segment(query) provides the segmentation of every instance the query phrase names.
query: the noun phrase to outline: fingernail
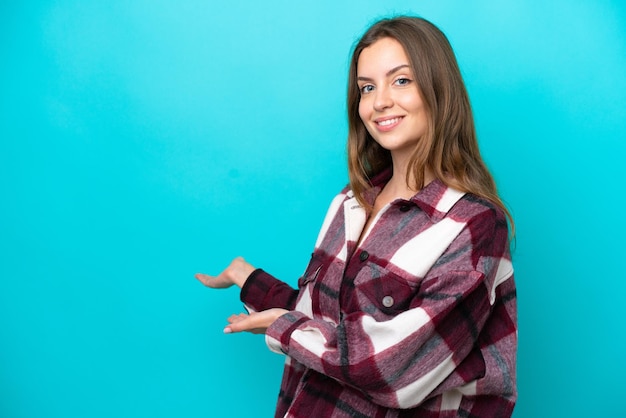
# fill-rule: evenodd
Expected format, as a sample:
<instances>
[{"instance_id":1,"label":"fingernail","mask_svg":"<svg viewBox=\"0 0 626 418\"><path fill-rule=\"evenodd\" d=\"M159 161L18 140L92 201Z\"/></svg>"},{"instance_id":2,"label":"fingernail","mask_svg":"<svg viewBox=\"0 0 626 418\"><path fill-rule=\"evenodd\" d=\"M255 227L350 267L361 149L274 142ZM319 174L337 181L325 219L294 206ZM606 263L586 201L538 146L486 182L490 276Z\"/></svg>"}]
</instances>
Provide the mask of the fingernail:
<instances>
[{"instance_id":1,"label":"fingernail","mask_svg":"<svg viewBox=\"0 0 626 418\"><path fill-rule=\"evenodd\" d=\"M226 334L232 333L232 329L229 327L225 327L227 328L224 328L223 332Z\"/></svg>"}]
</instances>

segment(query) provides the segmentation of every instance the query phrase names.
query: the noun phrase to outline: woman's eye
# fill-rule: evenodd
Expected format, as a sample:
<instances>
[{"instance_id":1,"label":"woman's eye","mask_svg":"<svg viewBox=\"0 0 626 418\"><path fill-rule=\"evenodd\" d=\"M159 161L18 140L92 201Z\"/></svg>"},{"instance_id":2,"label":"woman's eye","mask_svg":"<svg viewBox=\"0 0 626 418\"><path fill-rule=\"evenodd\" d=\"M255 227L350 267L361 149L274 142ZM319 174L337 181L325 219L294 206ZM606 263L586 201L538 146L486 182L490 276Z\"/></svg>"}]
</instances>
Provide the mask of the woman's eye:
<instances>
[{"instance_id":1,"label":"woman's eye","mask_svg":"<svg viewBox=\"0 0 626 418\"><path fill-rule=\"evenodd\" d=\"M401 86L410 84L411 82L411 80L407 78L400 78L395 81L395 82L397 85L401 85Z\"/></svg>"},{"instance_id":2,"label":"woman's eye","mask_svg":"<svg viewBox=\"0 0 626 418\"><path fill-rule=\"evenodd\" d=\"M362 94L365 94L370 92L373 91L374 87L371 85L363 85L365 86L361 86L360 90Z\"/></svg>"}]
</instances>

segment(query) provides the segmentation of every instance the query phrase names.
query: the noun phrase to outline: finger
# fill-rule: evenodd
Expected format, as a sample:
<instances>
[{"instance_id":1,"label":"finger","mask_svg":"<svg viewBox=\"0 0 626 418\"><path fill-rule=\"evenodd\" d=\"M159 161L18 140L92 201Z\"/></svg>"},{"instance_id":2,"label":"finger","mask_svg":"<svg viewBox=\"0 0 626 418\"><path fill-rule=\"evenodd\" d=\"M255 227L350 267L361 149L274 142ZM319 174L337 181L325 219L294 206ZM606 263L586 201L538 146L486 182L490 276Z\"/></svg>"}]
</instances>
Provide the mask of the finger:
<instances>
[{"instance_id":1,"label":"finger","mask_svg":"<svg viewBox=\"0 0 626 418\"><path fill-rule=\"evenodd\" d=\"M199 273L194 276L206 286L211 288L220 289L227 288L233 285L232 281L229 280L227 276L222 273L216 276L212 276L200 273Z\"/></svg>"},{"instance_id":2,"label":"finger","mask_svg":"<svg viewBox=\"0 0 626 418\"><path fill-rule=\"evenodd\" d=\"M234 314L228 317L227 320L230 324L235 323L240 321L248 317L249 315L241 313L239 314Z\"/></svg>"},{"instance_id":3,"label":"finger","mask_svg":"<svg viewBox=\"0 0 626 418\"><path fill-rule=\"evenodd\" d=\"M208 282L212 279L212 277L208 275L200 273L196 273L198 274L195 274L195 278L204 284L208 286Z\"/></svg>"},{"instance_id":4,"label":"finger","mask_svg":"<svg viewBox=\"0 0 626 418\"><path fill-rule=\"evenodd\" d=\"M245 331L249 331L258 328L262 328L262 322L258 316L252 316L244 315L243 317L239 316L234 316L237 318L227 326L224 330L225 333L233 333Z\"/></svg>"}]
</instances>

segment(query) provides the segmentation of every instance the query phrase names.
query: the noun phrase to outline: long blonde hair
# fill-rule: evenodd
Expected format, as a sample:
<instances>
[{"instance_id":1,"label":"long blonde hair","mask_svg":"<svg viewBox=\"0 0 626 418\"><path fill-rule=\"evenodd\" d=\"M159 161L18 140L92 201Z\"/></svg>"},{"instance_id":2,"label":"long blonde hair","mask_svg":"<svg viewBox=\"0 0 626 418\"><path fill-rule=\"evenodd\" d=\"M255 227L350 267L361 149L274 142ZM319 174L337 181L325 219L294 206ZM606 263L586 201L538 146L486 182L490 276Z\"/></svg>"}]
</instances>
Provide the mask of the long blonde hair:
<instances>
[{"instance_id":1,"label":"long blonde hair","mask_svg":"<svg viewBox=\"0 0 626 418\"><path fill-rule=\"evenodd\" d=\"M427 166L436 177L448 186L485 198L502 209L509 220L513 236L514 224L510 213L498 195L495 183L479 152L473 117L468 95L453 51L447 38L435 25L422 18L403 16L378 21L366 31L354 48L350 65L347 103L349 127L348 140L348 168L351 187L356 197L363 206L371 208L364 198L364 192L371 187L370 178L391 166L391 155L372 138L359 116L360 92L357 83L357 67L359 56L364 49L383 38L393 38L402 45L407 55L417 84L427 110L428 122L427 132L417 144L411 156L407 173L407 184L413 178L417 189L424 188L424 170Z\"/></svg>"}]
</instances>

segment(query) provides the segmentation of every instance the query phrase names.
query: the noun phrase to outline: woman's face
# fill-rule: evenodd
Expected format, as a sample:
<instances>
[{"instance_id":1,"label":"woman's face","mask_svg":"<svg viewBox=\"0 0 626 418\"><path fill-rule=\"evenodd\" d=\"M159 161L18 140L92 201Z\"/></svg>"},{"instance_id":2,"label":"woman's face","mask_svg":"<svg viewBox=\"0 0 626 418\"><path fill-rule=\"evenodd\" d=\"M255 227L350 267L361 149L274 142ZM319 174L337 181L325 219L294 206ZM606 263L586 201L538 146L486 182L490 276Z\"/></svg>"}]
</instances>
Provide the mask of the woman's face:
<instances>
[{"instance_id":1,"label":"woman's face","mask_svg":"<svg viewBox=\"0 0 626 418\"><path fill-rule=\"evenodd\" d=\"M370 135L384 148L391 151L393 157L409 157L416 144L426 132L428 120L425 107L422 100L418 85L415 81L407 56L401 44L393 38L382 38L363 50L360 55L357 64L357 81L361 96L359 104L359 114Z\"/></svg>"}]
</instances>

